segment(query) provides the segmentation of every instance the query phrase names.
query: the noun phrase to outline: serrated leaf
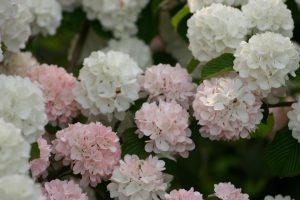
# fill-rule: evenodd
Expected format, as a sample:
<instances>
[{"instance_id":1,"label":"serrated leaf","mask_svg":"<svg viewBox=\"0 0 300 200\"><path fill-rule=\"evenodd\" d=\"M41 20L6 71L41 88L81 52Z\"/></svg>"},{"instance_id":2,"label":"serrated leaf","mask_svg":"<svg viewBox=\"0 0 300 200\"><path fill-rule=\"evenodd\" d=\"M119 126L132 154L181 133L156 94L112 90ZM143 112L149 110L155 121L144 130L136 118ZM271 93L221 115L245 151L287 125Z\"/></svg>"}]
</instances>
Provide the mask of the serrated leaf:
<instances>
[{"instance_id":1,"label":"serrated leaf","mask_svg":"<svg viewBox=\"0 0 300 200\"><path fill-rule=\"evenodd\" d=\"M267 162L270 168L274 174L280 177L289 177L296 176L300 174L300 145L297 140L292 137L292 132L287 128L289 127L285 127L278 132L272 142L267 146L265 154Z\"/></svg>"},{"instance_id":2,"label":"serrated leaf","mask_svg":"<svg viewBox=\"0 0 300 200\"><path fill-rule=\"evenodd\" d=\"M202 78L201 76L202 81L213 77L225 72L232 71L233 69L233 64L234 58L233 54L227 53L225 53L218 57L214 59L213 59L204 65L202 71Z\"/></svg>"},{"instance_id":3,"label":"serrated leaf","mask_svg":"<svg viewBox=\"0 0 300 200\"><path fill-rule=\"evenodd\" d=\"M40 158L40 151L37 143L36 142L31 145L31 146L30 161L35 159Z\"/></svg>"},{"instance_id":4,"label":"serrated leaf","mask_svg":"<svg viewBox=\"0 0 300 200\"><path fill-rule=\"evenodd\" d=\"M265 138L267 134L268 134L272 131L274 124L274 118L272 114L267 117L266 123L261 123L258 127L255 132L251 134L251 137L256 138Z\"/></svg>"},{"instance_id":5,"label":"serrated leaf","mask_svg":"<svg viewBox=\"0 0 300 200\"><path fill-rule=\"evenodd\" d=\"M144 148L145 146L145 142L141 137L140 139L136 133L135 134L136 128L130 128L126 130L125 130L123 134L122 135L123 142L122 145L122 155L125 156L126 154L133 155L137 155L139 158L144 159L148 157L148 153L146 152Z\"/></svg>"}]
</instances>

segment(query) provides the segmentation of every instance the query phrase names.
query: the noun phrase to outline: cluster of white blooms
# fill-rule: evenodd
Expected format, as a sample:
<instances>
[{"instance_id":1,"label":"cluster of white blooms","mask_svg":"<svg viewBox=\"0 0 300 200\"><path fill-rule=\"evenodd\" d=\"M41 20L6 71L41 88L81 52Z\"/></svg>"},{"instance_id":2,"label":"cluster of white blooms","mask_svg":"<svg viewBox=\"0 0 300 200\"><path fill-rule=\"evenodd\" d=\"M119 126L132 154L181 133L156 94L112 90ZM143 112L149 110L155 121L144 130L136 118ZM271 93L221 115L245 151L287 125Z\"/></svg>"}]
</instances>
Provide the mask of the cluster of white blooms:
<instances>
[{"instance_id":1,"label":"cluster of white blooms","mask_svg":"<svg viewBox=\"0 0 300 200\"><path fill-rule=\"evenodd\" d=\"M9 51L18 52L20 49L25 47L25 44L29 37L31 33L30 28L30 24L32 20L32 16L27 6L23 2L22 0L1 0L0 7L0 31L1 39Z\"/></svg>"},{"instance_id":2,"label":"cluster of white blooms","mask_svg":"<svg viewBox=\"0 0 300 200\"><path fill-rule=\"evenodd\" d=\"M287 196L277 195L273 197L274 196L271 196L269 195L265 197L264 200L295 200L293 199L289 196Z\"/></svg>"},{"instance_id":3,"label":"cluster of white blooms","mask_svg":"<svg viewBox=\"0 0 300 200\"><path fill-rule=\"evenodd\" d=\"M28 171L29 167L28 161L29 159L30 147L29 143L25 140L21 134L21 130L17 128L13 125L4 121L4 120L0 118L0 155L1 153L0 160L0 177L9 174L24 174Z\"/></svg>"},{"instance_id":4,"label":"cluster of white blooms","mask_svg":"<svg viewBox=\"0 0 300 200\"><path fill-rule=\"evenodd\" d=\"M63 9L63 10L68 11L73 11L74 9L75 8L79 6L80 4L81 6L81 1L83 0L57 0L61 5Z\"/></svg>"},{"instance_id":5,"label":"cluster of white blooms","mask_svg":"<svg viewBox=\"0 0 300 200\"><path fill-rule=\"evenodd\" d=\"M292 105L292 111L288 112L289 123L288 125L289 127L292 131L292 136L300 142L300 100Z\"/></svg>"},{"instance_id":6,"label":"cluster of white blooms","mask_svg":"<svg viewBox=\"0 0 300 200\"><path fill-rule=\"evenodd\" d=\"M44 101L43 94L39 87L33 83L27 78L23 78L16 76L10 76L0 75L0 89L1 93L0 110L0 115L4 120L13 124L17 127L21 129L22 133L27 141L34 142L44 131L44 127L47 122L47 117L45 111L45 105Z\"/></svg>"},{"instance_id":7,"label":"cluster of white blooms","mask_svg":"<svg viewBox=\"0 0 300 200\"><path fill-rule=\"evenodd\" d=\"M189 48L196 59L205 62L210 60L224 53L233 53L240 42L244 40L246 35L248 31L248 27L246 19L240 10L232 7L221 5L223 4L213 4L210 6L196 11L192 17L187 21L188 27L188 31L187 35L190 43Z\"/></svg>"},{"instance_id":8,"label":"cluster of white blooms","mask_svg":"<svg viewBox=\"0 0 300 200\"><path fill-rule=\"evenodd\" d=\"M62 17L62 9L59 3L55 0L25 0L28 2L26 2L34 18L32 24L31 22L32 34L36 34L41 33L44 35L54 35L56 32L56 30L60 24Z\"/></svg>"},{"instance_id":9,"label":"cluster of white blooms","mask_svg":"<svg viewBox=\"0 0 300 200\"><path fill-rule=\"evenodd\" d=\"M197 10L199 10L203 8L204 7L212 5L214 3L220 3L226 5L230 5L228 6L234 5L235 1L236 0L188 0L188 5L191 12L193 13Z\"/></svg>"},{"instance_id":10,"label":"cluster of white blooms","mask_svg":"<svg viewBox=\"0 0 300 200\"><path fill-rule=\"evenodd\" d=\"M83 67L80 71L79 77L80 83L74 92L77 100L82 107L90 114L94 115L125 111L129 108L131 103L139 98L138 93L140 89L138 78L142 71L137 65L135 61L126 54L121 52L111 51L105 53L98 51L99 52L94 52L87 58L84 61Z\"/></svg>"},{"instance_id":11,"label":"cluster of white blooms","mask_svg":"<svg viewBox=\"0 0 300 200\"><path fill-rule=\"evenodd\" d=\"M242 7L242 11L246 18L249 23L250 28L255 32L263 32L270 31L278 33L291 38L293 35L294 23L292 17L291 11L287 7L285 3L281 0L250 0L247 4Z\"/></svg>"},{"instance_id":12,"label":"cluster of white blooms","mask_svg":"<svg viewBox=\"0 0 300 200\"><path fill-rule=\"evenodd\" d=\"M116 167L111 178L111 183L107 187L110 193L110 197L121 200L136 200L140 199L145 200L155 200L162 199L168 186L167 176L161 171L165 171L165 162L160 160L156 157L151 156L144 160L140 160L137 156L133 155L126 155L124 159L120 161L120 166Z\"/></svg>"},{"instance_id":13,"label":"cluster of white blooms","mask_svg":"<svg viewBox=\"0 0 300 200\"><path fill-rule=\"evenodd\" d=\"M109 41L108 46L105 50L107 51L110 50L119 51L127 54L137 62L138 66L144 69L152 65L152 55L150 47L147 45L141 40L135 37L131 37L127 38L128 37L117 40L113 39Z\"/></svg>"},{"instance_id":14,"label":"cluster of white blooms","mask_svg":"<svg viewBox=\"0 0 300 200\"><path fill-rule=\"evenodd\" d=\"M1 199L6 200L46 200L42 193L42 191L41 187L32 180L29 176L21 175L7 175L0 178L0 189Z\"/></svg>"},{"instance_id":15,"label":"cluster of white blooms","mask_svg":"<svg viewBox=\"0 0 300 200\"><path fill-rule=\"evenodd\" d=\"M0 64L0 72L5 74L12 75L25 76L28 71L34 68L39 66L39 64L37 60L32 56L31 52L20 52L16 53L8 52L5 54L5 58L2 64Z\"/></svg>"},{"instance_id":16,"label":"cluster of white blooms","mask_svg":"<svg viewBox=\"0 0 300 200\"><path fill-rule=\"evenodd\" d=\"M289 38L276 33L266 32L267 33L257 34L250 38L249 42L241 42L237 50L234 55L235 56L234 65L234 70L236 70L242 78L244 78L248 81L250 86L262 92L263 95L265 96L270 92L272 88L278 88L284 85L288 78L288 74L295 76L295 72L298 68L300 59L299 53L296 48L292 43Z\"/></svg>"},{"instance_id":17,"label":"cluster of white blooms","mask_svg":"<svg viewBox=\"0 0 300 200\"><path fill-rule=\"evenodd\" d=\"M102 23L103 27L109 30L113 30L115 37L121 37L130 35L134 35L137 31L137 28L135 24L138 18L138 16L141 11L146 5L150 0L129 0L131 1L125 0L82 0L83 7L86 12L89 19L97 19Z\"/></svg>"}]
</instances>

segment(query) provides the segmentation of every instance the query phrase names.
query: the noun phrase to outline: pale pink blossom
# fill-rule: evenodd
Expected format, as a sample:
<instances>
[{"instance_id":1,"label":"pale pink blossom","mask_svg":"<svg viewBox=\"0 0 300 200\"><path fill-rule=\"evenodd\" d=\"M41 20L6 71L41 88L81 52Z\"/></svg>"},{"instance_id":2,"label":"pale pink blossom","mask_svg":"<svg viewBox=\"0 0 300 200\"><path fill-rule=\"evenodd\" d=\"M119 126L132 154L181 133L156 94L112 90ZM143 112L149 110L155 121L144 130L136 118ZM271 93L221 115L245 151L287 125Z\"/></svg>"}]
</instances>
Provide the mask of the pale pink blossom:
<instances>
[{"instance_id":1,"label":"pale pink blossom","mask_svg":"<svg viewBox=\"0 0 300 200\"><path fill-rule=\"evenodd\" d=\"M215 196L223 200L249 200L249 196L248 194L244 194L242 193L240 188L236 188L234 185L229 182L227 183L223 183L215 184L214 186Z\"/></svg>"},{"instance_id":2,"label":"pale pink blossom","mask_svg":"<svg viewBox=\"0 0 300 200\"><path fill-rule=\"evenodd\" d=\"M198 87L198 90L193 103L194 115L198 121L198 123L202 126L200 130L201 135L212 140L236 140L240 138L248 138L251 132L255 131L258 125L261 121L263 117L261 106L262 105L261 98L249 88L247 83L245 82L234 73L230 73L225 75L206 80Z\"/></svg>"},{"instance_id":3,"label":"pale pink blossom","mask_svg":"<svg viewBox=\"0 0 300 200\"><path fill-rule=\"evenodd\" d=\"M166 200L203 200L203 195L201 193L197 192L196 193L192 187L189 191L182 189L177 190L173 190L168 194L165 195Z\"/></svg>"},{"instance_id":4,"label":"pale pink blossom","mask_svg":"<svg viewBox=\"0 0 300 200\"><path fill-rule=\"evenodd\" d=\"M81 185L88 185L89 183L93 186L95 186L103 180L108 180L110 177L114 169L119 163L121 152L119 140L115 132L112 131L110 127L106 127L98 122L96 123L85 124L77 123L72 125L56 133L57 140L56 138L53 142L53 150L56 160L63 160L63 165L70 165L75 175L76 174L81 174L82 176Z\"/></svg>"},{"instance_id":5,"label":"pale pink blossom","mask_svg":"<svg viewBox=\"0 0 300 200\"><path fill-rule=\"evenodd\" d=\"M111 198L126 200L154 200L163 199L165 192L169 185L168 183L170 178L161 171L165 171L165 161L160 160L156 157L151 156L144 160L139 159L136 155L126 155L124 159L120 161L120 166L116 167L111 178L111 183L107 187L110 193Z\"/></svg>"},{"instance_id":6,"label":"pale pink blossom","mask_svg":"<svg viewBox=\"0 0 300 200\"><path fill-rule=\"evenodd\" d=\"M164 153L171 154L178 153L184 157L188 157L189 151L193 150L195 146L193 142L190 138L191 134L191 130L188 128L189 124L189 116L188 112L175 102L167 102L161 101L157 104L156 102L150 103L144 103L141 109L136 112L135 119L138 128L138 132L140 137L146 136L148 140L147 139L145 149L147 152Z\"/></svg>"},{"instance_id":7,"label":"pale pink blossom","mask_svg":"<svg viewBox=\"0 0 300 200\"><path fill-rule=\"evenodd\" d=\"M51 151L51 145L48 145L46 140L41 137L37 140L37 142L40 154L39 158L35 159L30 162L31 171L33 179L36 179L41 176L45 177L48 175L47 170L48 166L49 168L50 163L49 159Z\"/></svg>"},{"instance_id":8,"label":"pale pink blossom","mask_svg":"<svg viewBox=\"0 0 300 200\"><path fill-rule=\"evenodd\" d=\"M72 92L76 85L76 81L75 77L71 74L67 73L64 68L58 67L54 65L48 65L44 64L39 67L33 69L28 72L28 77L32 80L37 82L40 86L43 92L44 96L46 100L46 111L48 118L52 125L58 125L63 127L67 125L72 119L78 115L80 110L78 105Z\"/></svg>"},{"instance_id":9,"label":"pale pink blossom","mask_svg":"<svg viewBox=\"0 0 300 200\"><path fill-rule=\"evenodd\" d=\"M71 179L71 181L63 181L56 179L57 180L53 180L50 182L45 183L43 190L43 192L47 200L88 200L88 198L86 194L82 192L82 191L78 184L74 183Z\"/></svg>"},{"instance_id":10,"label":"pale pink blossom","mask_svg":"<svg viewBox=\"0 0 300 200\"><path fill-rule=\"evenodd\" d=\"M188 74L187 70L183 68L178 64L174 67L170 65L164 64L158 64L160 65L153 66L147 69L145 73L141 78L141 85L142 89L148 93L151 100L161 100L170 101L174 100L185 108L188 108L191 103L194 94L196 90L196 87L194 83L192 83L192 77Z\"/></svg>"}]
</instances>

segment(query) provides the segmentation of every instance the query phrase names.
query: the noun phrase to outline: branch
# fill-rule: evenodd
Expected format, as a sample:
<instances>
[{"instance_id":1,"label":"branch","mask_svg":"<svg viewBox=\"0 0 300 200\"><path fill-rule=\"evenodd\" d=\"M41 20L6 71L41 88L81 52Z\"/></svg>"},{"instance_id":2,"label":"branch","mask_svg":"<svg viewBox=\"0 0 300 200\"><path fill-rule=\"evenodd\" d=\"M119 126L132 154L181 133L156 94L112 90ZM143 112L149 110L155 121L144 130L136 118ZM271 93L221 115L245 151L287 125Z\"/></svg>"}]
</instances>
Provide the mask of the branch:
<instances>
[{"instance_id":1,"label":"branch","mask_svg":"<svg viewBox=\"0 0 300 200\"><path fill-rule=\"evenodd\" d=\"M74 69L74 68L78 62L79 56L80 58L81 51L86 40L89 30L90 24L88 20L85 20L83 24L82 23L82 27L78 37L76 38L76 42L74 46L71 51L70 63L67 69L68 72L72 73Z\"/></svg>"},{"instance_id":2,"label":"branch","mask_svg":"<svg viewBox=\"0 0 300 200\"><path fill-rule=\"evenodd\" d=\"M281 107L289 107L293 104L297 102L281 102L277 104L268 104L269 109L270 108Z\"/></svg>"}]
</instances>

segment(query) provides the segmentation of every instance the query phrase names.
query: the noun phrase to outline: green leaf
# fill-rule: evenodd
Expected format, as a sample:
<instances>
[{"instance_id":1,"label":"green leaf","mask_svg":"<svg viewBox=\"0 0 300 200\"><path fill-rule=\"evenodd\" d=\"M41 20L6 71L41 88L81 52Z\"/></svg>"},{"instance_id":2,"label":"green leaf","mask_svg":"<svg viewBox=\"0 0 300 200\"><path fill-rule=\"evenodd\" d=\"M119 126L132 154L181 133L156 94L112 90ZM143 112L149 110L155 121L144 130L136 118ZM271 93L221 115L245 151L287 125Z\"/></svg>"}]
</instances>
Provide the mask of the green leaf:
<instances>
[{"instance_id":1,"label":"green leaf","mask_svg":"<svg viewBox=\"0 0 300 200\"><path fill-rule=\"evenodd\" d=\"M191 74L196 68L200 62L197 60L193 58L188 65L187 68L188 73L190 73Z\"/></svg>"},{"instance_id":2,"label":"green leaf","mask_svg":"<svg viewBox=\"0 0 300 200\"><path fill-rule=\"evenodd\" d=\"M202 73L202 81L213 77L225 72L232 71L233 69L233 64L234 58L233 54L227 53L226 53L210 61L203 66Z\"/></svg>"},{"instance_id":3,"label":"green leaf","mask_svg":"<svg viewBox=\"0 0 300 200\"><path fill-rule=\"evenodd\" d=\"M297 68L299 69L295 71L296 75L296 77L292 77L291 75L290 80L290 81L294 86L299 87L300 87L300 68Z\"/></svg>"},{"instance_id":4,"label":"green leaf","mask_svg":"<svg viewBox=\"0 0 300 200\"><path fill-rule=\"evenodd\" d=\"M31 146L30 161L35 159L40 158L40 151L37 143L36 142L31 145Z\"/></svg>"},{"instance_id":5,"label":"green leaf","mask_svg":"<svg viewBox=\"0 0 300 200\"><path fill-rule=\"evenodd\" d=\"M251 137L256 138L265 138L267 134L268 134L272 131L274 124L274 118L272 114L268 116L265 124L263 123L260 124L254 133L251 134Z\"/></svg>"},{"instance_id":6,"label":"green leaf","mask_svg":"<svg viewBox=\"0 0 300 200\"><path fill-rule=\"evenodd\" d=\"M125 130L123 134L122 135L123 142L122 147L122 153L124 157L126 154L133 155L137 155L139 158L144 159L148 157L148 153L144 150L145 144L145 142L143 138L139 138L137 134L135 133L136 129L137 128L130 128L126 130Z\"/></svg>"},{"instance_id":7,"label":"green leaf","mask_svg":"<svg viewBox=\"0 0 300 200\"><path fill-rule=\"evenodd\" d=\"M185 5L182 9L177 12L172 18L171 22L173 27L178 34L185 40L187 41L188 40L186 35L187 33L187 20L191 17L192 13L191 15L188 5Z\"/></svg>"},{"instance_id":8,"label":"green leaf","mask_svg":"<svg viewBox=\"0 0 300 200\"><path fill-rule=\"evenodd\" d=\"M289 177L296 176L300 174L300 145L297 140L292 137L292 133L288 128L286 125L286 127L280 130L276 135L272 142L267 146L265 154L267 162L270 168L274 174L280 177Z\"/></svg>"}]
</instances>

